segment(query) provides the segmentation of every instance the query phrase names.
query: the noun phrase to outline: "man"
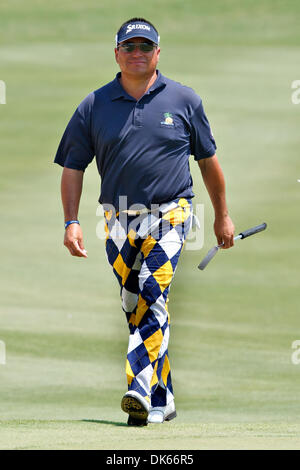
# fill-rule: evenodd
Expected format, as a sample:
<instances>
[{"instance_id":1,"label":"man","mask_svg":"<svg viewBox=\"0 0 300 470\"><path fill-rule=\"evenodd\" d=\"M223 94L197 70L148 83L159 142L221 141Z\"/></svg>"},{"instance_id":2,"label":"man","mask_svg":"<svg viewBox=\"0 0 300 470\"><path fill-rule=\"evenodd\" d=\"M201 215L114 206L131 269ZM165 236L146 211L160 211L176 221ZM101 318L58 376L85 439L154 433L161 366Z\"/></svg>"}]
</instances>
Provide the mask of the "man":
<instances>
[{"instance_id":1,"label":"man","mask_svg":"<svg viewBox=\"0 0 300 470\"><path fill-rule=\"evenodd\" d=\"M224 177L215 153L216 147L200 98L194 91L161 75L157 68L160 53L158 32L150 22L142 18L133 18L123 23L116 36L115 58L121 70L113 81L88 95L79 106L68 124L54 161L63 166L61 189L65 220L65 245L73 256L87 257L78 216L84 170L95 156L101 180L101 193L99 201L105 209L106 253L121 288L122 307L126 315L130 332L126 368L128 391L122 399L121 406L128 415L128 425L145 425L149 423L161 423L176 416L168 352L169 329L170 319L167 306L169 289L191 223L192 211L192 180L189 168L189 157L192 153L198 163L215 211L214 229L217 240L226 249L233 246L234 228L226 206Z\"/></svg>"}]
</instances>

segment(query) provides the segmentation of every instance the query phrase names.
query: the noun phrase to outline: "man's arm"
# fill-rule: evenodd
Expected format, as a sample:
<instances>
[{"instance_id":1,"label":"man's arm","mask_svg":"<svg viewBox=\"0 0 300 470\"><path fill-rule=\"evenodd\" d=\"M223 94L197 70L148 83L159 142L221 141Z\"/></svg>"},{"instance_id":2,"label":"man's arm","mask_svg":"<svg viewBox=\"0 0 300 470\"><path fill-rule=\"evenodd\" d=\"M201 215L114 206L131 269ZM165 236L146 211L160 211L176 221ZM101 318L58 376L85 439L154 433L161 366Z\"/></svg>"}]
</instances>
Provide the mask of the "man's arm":
<instances>
[{"instance_id":1,"label":"man's arm","mask_svg":"<svg viewBox=\"0 0 300 470\"><path fill-rule=\"evenodd\" d=\"M216 155L212 157L201 159L198 162L202 175L202 177L210 197L215 213L214 229L218 244L224 243L223 248L227 249L234 245L234 226L232 221L228 214L225 191L225 183L224 176Z\"/></svg>"},{"instance_id":2,"label":"man's arm","mask_svg":"<svg viewBox=\"0 0 300 470\"><path fill-rule=\"evenodd\" d=\"M63 170L61 182L61 193L65 222L78 219L78 213L80 200L82 191L83 177L83 171L70 169L65 167ZM87 253L84 248L82 231L79 224L71 224L65 229L64 244L68 249L72 256L87 257Z\"/></svg>"}]
</instances>

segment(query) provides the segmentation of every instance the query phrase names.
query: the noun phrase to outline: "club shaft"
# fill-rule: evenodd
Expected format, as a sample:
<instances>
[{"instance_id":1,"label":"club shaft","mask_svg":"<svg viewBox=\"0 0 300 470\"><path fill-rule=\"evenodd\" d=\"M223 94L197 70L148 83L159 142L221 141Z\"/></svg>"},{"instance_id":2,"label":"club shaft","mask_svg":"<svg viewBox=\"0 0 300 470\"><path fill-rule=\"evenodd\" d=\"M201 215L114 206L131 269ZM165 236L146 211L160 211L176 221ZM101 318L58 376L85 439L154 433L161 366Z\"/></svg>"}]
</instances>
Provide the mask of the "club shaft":
<instances>
[{"instance_id":1,"label":"club shaft","mask_svg":"<svg viewBox=\"0 0 300 470\"><path fill-rule=\"evenodd\" d=\"M234 241L239 240L237 239L242 239L242 235L240 234L234 237ZM219 248L223 246L224 245L224 241L222 244L216 246Z\"/></svg>"}]
</instances>

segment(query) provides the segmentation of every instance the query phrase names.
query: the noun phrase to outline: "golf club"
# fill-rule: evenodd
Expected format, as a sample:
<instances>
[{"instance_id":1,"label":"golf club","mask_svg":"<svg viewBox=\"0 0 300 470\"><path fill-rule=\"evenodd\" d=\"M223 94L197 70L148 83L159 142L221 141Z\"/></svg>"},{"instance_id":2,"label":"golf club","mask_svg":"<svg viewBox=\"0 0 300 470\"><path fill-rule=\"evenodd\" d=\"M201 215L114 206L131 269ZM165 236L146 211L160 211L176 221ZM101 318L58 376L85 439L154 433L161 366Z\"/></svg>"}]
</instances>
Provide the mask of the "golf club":
<instances>
[{"instance_id":1,"label":"golf club","mask_svg":"<svg viewBox=\"0 0 300 470\"><path fill-rule=\"evenodd\" d=\"M246 230L242 232L238 235L234 237L234 240L243 239L260 232L266 229L267 225L266 222ZM205 268L218 251L224 244L223 242L222 244L215 246L208 251L207 255L203 259L198 266L199 270L204 270Z\"/></svg>"}]
</instances>

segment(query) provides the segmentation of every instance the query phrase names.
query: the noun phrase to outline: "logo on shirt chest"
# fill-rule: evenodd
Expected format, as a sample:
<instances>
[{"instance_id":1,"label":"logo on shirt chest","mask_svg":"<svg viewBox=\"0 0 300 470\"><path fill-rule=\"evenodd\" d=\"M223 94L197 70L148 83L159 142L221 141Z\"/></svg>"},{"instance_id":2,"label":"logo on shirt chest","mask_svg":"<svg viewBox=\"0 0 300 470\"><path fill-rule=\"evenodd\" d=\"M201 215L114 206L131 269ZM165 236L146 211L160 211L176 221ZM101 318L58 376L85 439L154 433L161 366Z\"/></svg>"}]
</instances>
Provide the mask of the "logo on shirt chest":
<instances>
[{"instance_id":1,"label":"logo on shirt chest","mask_svg":"<svg viewBox=\"0 0 300 470\"><path fill-rule=\"evenodd\" d=\"M174 126L174 122L172 113L167 112L163 114L164 120L159 123L162 125L164 125L170 127Z\"/></svg>"}]
</instances>

